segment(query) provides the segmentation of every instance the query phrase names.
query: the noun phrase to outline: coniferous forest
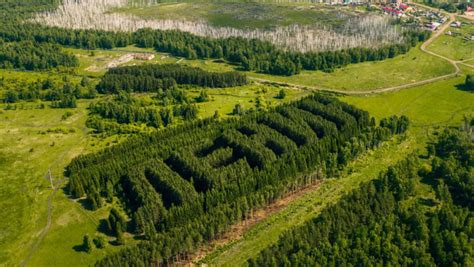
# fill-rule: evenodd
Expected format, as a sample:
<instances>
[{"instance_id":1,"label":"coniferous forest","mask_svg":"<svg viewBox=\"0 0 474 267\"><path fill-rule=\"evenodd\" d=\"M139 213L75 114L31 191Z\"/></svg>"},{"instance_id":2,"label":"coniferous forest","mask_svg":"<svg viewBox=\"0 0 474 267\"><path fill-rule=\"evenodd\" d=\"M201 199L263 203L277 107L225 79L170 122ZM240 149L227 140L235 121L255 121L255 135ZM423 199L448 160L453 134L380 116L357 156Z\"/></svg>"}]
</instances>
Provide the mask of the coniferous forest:
<instances>
[{"instance_id":1,"label":"coniferous forest","mask_svg":"<svg viewBox=\"0 0 474 267\"><path fill-rule=\"evenodd\" d=\"M120 91L135 92L142 92L164 90L175 87L177 84L182 85L194 85L204 87L217 88L239 86L247 84L247 79L245 75L237 72L218 73L205 71L199 68L175 64L165 64L161 65L151 64L150 65L132 66L120 67L111 69L102 77L100 82L97 87L97 90L102 93L115 93Z\"/></svg>"},{"instance_id":2,"label":"coniferous forest","mask_svg":"<svg viewBox=\"0 0 474 267\"><path fill-rule=\"evenodd\" d=\"M473 168L474 164L474 148L468 132L447 129L442 133L437 143L431 146L430 169L423 165L415 154L395 166L391 167L376 180L366 184L324 211L316 218L302 226L288 232L281 236L279 242L261 252L259 256L248 261L250 266L342 266L346 265L359 266L381 265L404 266L468 266L472 256L472 222L474 218L473 204L474 186ZM436 203L430 203L428 209L422 207L424 199L416 199L416 181L421 179L436 191Z\"/></svg>"},{"instance_id":3,"label":"coniferous forest","mask_svg":"<svg viewBox=\"0 0 474 267\"><path fill-rule=\"evenodd\" d=\"M409 123L406 117L391 117L378 127L368 113L330 97L322 95L314 95L293 103L281 106L267 112L245 114L241 119L218 123L210 119L192 123L132 139L102 152L78 157L66 169L70 178L69 189L74 197L87 197L93 208L99 208L107 198L117 195L126 206L126 213L131 220L122 228L146 239L138 245L125 249L98 262L98 266L110 266L160 263L168 263L184 257L202 242L213 238L224 231L233 223L244 219L251 210L273 201L292 188L297 188L324 177L337 175L339 169L358 154L375 147L395 134L404 133ZM111 228L117 229L113 224L119 220L114 219Z\"/></svg>"}]
</instances>

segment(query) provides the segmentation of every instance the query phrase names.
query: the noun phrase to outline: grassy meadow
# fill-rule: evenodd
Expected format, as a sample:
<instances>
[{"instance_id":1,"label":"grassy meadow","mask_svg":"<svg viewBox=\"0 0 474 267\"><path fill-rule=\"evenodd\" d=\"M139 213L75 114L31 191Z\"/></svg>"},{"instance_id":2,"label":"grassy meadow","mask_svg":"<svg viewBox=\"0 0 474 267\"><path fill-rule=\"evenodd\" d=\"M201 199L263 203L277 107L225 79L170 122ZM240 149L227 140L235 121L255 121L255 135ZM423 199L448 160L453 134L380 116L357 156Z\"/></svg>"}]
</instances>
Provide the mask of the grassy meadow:
<instances>
[{"instance_id":1,"label":"grassy meadow","mask_svg":"<svg viewBox=\"0 0 474 267\"><path fill-rule=\"evenodd\" d=\"M353 64L337 69L331 73L327 73L320 71L302 71L300 74L288 77L280 76L273 76L264 74L252 73L248 75L253 77L281 82L319 88L324 88L353 91L366 91L395 86L421 81L443 75L449 74L454 72L454 67L444 60L424 53L417 47L410 50L407 54L398 56L394 58L381 61Z\"/></svg>"},{"instance_id":2,"label":"grassy meadow","mask_svg":"<svg viewBox=\"0 0 474 267\"><path fill-rule=\"evenodd\" d=\"M341 100L366 110L378 119L392 115L405 115L409 117L413 127L421 127L451 125L459 125L464 115L474 114L474 93L463 91L460 86L464 83L465 75L459 77L392 93L388 93L364 96L347 96L341 97Z\"/></svg>"}]
</instances>

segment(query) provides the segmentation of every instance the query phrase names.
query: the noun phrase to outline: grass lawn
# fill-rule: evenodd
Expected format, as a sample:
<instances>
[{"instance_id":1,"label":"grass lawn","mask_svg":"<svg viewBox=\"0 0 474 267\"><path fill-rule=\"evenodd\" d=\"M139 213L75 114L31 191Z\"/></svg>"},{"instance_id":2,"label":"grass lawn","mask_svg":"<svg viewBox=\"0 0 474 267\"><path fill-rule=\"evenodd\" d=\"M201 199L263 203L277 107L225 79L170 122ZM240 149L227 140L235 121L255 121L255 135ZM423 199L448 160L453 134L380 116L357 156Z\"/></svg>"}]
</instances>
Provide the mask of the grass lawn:
<instances>
[{"instance_id":1,"label":"grass lawn","mask_svg":"<svg viewBox=\"0 0 474 267\"><path fill-rule=\"evenodd\" d=\"M248 259L256 256L260 251L277 242L280 235L286 231L298 226L315 217L325 208L334 203L343 196L359 186L362 183L377 178L379 172L392 165L420 147L419 142L412 136L406 139L398 138L382 145L379 149L372 151L352 162L346 168L347 173L339 179L328 179L318 188L293 201L286 207L252 226L249 230L245 232L242 238L216 250L201 261L212 266L240 266L244 265Z\"/></svg>"},{"instance_id":2,"label":"grass lawn","mask_svg":"<svg viewBox=\"0 0 474 267\"><path fill-rule=\"evenodd\" d=\"M232 2L197 2L164 3L143 7L130 7L113 10L116 12L132 14L144 19L164 19L173 20L204 21L215 27L254 28L259 28L270 29L279 26L286 26L294 24L305 25L316 25L321 24L327 26L337 26L343 24L350 17L354 17L355 13L349 13L350 9L345 7L333 7L311 3L273 3L269 1L265 3L247 2L232 1Z\"/></svg>"},{"instance_id":3,"label":"grass lawn","mask_svg":"<svg viewBox=\"0 0 474 267\"><path fill-rule=\"evenodd\" d=\"M319 71L304 71L300 74L288 77L252 73L248 74L253 77L300 85L342 90L361 91L390 87L420 81L454 72L454 68L444 60L424 53L417 47L411 49L407 54L398 56L394 58L376 62L367 62L356 64L352 64L342 68L338 69L331 73L327 73Z\"/></svg>"},{"instance_id":4,"label":"grass lawn","mask_svg":"<svg viewBox=\"0 0 474 267\"><path fill-rule=\"evenodd\" d=\"M442 35L428 47L428 49L439 54L452 59L457 60L461 60L474 59L474 41L464 39L474 35L474 23L468 20L462 19L464 20L459 20L462 24L461 28L449 27L446 32L450 30L452 34L451 36L444 34Z\"/></svg>"}]
</instances>

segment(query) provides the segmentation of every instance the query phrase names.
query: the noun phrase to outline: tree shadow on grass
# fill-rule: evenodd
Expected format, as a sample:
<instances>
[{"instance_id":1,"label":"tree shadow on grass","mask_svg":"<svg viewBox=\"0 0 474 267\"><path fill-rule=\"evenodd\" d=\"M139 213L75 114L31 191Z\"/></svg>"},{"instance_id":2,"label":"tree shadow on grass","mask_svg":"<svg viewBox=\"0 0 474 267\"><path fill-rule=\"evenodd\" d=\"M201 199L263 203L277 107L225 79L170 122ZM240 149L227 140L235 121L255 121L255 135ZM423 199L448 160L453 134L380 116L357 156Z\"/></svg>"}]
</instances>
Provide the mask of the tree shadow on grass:
<instances>
[{"instance_id":1,"label":"tree shadow on grass","mask_svg":"<svg viewBox=\"0 0 474 267\"><path fill-rule=\"evenodd\" d=\"M81 245L77 245L73 246L73 249L77 252L86 252L85 248L84 248L83 244L79 244Z\"/></svg>"},{"instance_id":2,"label":"tree shadow on grass","mask_svg":"<svg viewBox=\"0 0 474 267\"><path fill-rule=\"evenodd\" d=\"M466 84L459 84L455 86L458 90L467 92L472 93L474 93L474 91L469 89Z\"/></svg>"}]
</instances>

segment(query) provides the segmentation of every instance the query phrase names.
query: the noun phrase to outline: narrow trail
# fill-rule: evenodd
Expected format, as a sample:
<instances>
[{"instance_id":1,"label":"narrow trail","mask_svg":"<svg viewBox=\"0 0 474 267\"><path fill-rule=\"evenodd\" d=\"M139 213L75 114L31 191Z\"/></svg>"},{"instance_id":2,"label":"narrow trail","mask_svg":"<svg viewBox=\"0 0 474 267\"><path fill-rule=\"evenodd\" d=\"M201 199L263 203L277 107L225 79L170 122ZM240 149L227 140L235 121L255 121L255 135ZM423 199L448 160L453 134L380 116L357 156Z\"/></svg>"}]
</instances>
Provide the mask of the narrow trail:
<instances>
[{"instance_id":1,"label":"narrow trail","mask_svg":"<svg viewBox=\"0 0 474 267\"><path fill-rule=\"evenodd\" d=\"M21 267L27 266L26 265L33 255L38 249L43 240L48 233L50 229L52 221L52 215L54 206L53 205L53 200L55 196L58 191L62 186L64 179L63 179L59 181L59 182L54 188L52 193L48 196L47 203L47 222L44 228L42 229L40 234L28 252L26 256L20 264Z\"/></svg>"}]
</instances>

